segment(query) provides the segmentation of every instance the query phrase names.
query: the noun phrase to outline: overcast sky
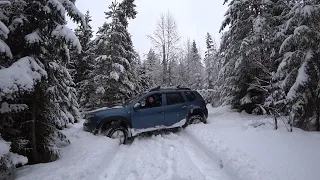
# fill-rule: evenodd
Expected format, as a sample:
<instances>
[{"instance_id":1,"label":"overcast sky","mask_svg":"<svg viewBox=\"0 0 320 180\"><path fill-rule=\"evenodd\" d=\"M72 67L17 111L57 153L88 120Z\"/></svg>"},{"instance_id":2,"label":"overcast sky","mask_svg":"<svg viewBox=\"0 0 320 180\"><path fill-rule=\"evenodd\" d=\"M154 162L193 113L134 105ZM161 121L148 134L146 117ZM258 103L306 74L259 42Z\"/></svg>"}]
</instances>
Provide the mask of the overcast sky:
<instances>
[{"instance_id":1,"label":"overcast sky","mask_svg":"<svg viewBox=\"0 0 320 180\"><path fill-rule=\"evenodd\" d=\"M200 48L202 53L205 51L205 36L207 32L211 33L217 42L219 42L221 36L219 33L219 29L224 18L224 13L226 12L227 6L223 4L223 0L136 0L135 3L138 7L136 9L138 13L136 19L129 21L129 32L131 33L135 49L142 55L147 53L152 45L150 41L147 37L148 34L152 34L156 27L157 20L159 19L161 13L166 13L169 11L174 17L177 23L180 36L185 40L188 36L192 41L194 38ZM105 17L104 12L108 10L108 5L114 0L77 0L76 5L80 11L84 12L89 10L93 20L91 24L95 32L105 21ZM73 29L77 26L69 21L69 27Z\"/></svg>"}]
</instances>

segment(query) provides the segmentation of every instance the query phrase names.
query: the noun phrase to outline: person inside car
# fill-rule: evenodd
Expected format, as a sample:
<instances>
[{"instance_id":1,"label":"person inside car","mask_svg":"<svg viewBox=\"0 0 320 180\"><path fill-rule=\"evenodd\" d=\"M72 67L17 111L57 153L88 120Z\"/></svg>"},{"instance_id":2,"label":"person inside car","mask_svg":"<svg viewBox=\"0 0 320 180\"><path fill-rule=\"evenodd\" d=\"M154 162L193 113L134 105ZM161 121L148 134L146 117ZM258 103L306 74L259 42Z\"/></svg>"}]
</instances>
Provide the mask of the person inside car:
<instances>
[{"instance_id":1,"label":"person inside car","mask_svg":"<svg viewBox=\"0 0 320 180\"><path fill-rule=\"evenodd\" d=\"M156 104L155 100L153 96L149 96L147 99L146 106L146 108L151 108L156 106Z\"/></svg>"}]
</instances>

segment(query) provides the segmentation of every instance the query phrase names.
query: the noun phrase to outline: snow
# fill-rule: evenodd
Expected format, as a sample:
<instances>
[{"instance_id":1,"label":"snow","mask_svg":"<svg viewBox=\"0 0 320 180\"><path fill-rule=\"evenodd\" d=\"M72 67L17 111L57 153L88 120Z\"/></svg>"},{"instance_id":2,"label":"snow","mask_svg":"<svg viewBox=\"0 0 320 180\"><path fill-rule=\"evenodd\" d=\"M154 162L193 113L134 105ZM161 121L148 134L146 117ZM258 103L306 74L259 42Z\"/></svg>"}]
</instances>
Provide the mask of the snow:
<instances>
[{"instance_id":1,"label":"snow","mask_svg":"<svg viewBox=\"0 0 320 180\"><path fill-rule=\"evenodd\" d=\"M17 180L62 180L69 179L67 180L93 179L97 179L95 174L100 174L101 168L105 168L106 164L110 163L111 160L119 146L117 140L112 140L106 137L102 136L95 136L90 133L82 131L82 126L83 120L79 123L74 125L69 125L67 130L64 130L65 133L70 140L71 144L63 149L62 150L60 159L51 163L44 164L30 165L22 167L18 172Z\"/></svg>"},{"instance_id":2,"label":"snow","mask_svg":"<svg viewBox=\"0 0 320 180\"><path fill-rule=\"evenodd\" d=\"M68 14L71 18L75 17L75 16L80 18L81 20L82 25L85 27L87 26L83 13L80 12L72 1L68 0L59 0L64 6L66 10L67 8Z\"/></svg>"},{"instance_id":3,"label":"snow","mask_svg":"<svg viewBox=\"0 0 320 180\"><path fill-rule=\"evenodd\" d=\"M0 137L0 158L4 156L4 155L8 155L9 159L11 160L14 165L22 164L23 165L27 163L28 161L29 160L25 157L8 151L10 151L10 143L5 141L1 138L1 135Z\"/></svg>"},{"instance_id":4,"label":"snow","mask_svg":"<svg viewBox=\"0 0 320 180\"><path fill-rule=\"evenodd\" d=\"M9 1L2 0L4 1L0 1L0 5L11 5L11 2Z\"/></svg>"},{"instance_id":5,"label":"snow","mask_svg":"<svg viewBox=\"0 0 320 180\"><path fill-rule=\"evenodd\" d=\"M8 33L9 35L9 29L5 26L7 25L3 24L4 23L0 21L0 35L3 36L5 37L3 38L7 38Z\"/></svg>"},{"instance_id":6,"label":"snow","mask_svg":"<svg viewBox=\"0 0 320 180\"><path fill-rule=\"evenodd\" d=\"M124 66L118 63L113 63L112 66L112 68L119 70L121 73L124 73L125 69L126 68L122 67Z\"/></svg>"},{"instance_id":7,"label":"snow","mask_svg":"<svg viewBox=\"0 0 320 180\"><path fill-rule=\"evenodd\" d=\"M77 48L78 53L82 52L81 51L81 45L79 40L72 30L71 30L67 27L63 25L59 25L52 31L52 35L56 37L58 39L63 39L67 42L69 42L72 46Z\"/></svg>"},{"instance_id":8,"label":"snow","mask_svg":"<svg viewBox=\"0 0 320 180\"><path fill-rule=\"evenodd\" d=\"M28 43L38 43L42 42L42 38L40 37L39 32L38 30L35 31L25 36L26 41L28 41Z\"/></svg>"},{"instance_id":9,"label":"snow","mask_svg":"<svg viewBox=\"0 0 320 180\"><path fill-rule=\"evenodd\" d=\"M264 26L264 25L266 22L265 23L265 18L264 18L259 15L253 20L253 29L254 33L258 34L262 33Z\"/></svg>"},{"instance_id":10,"label":"snow","mask_svg":"<svg viewBox=\"0 0 320 180\"><path fill-rule=\"evenodd\" d=\"M13 57L11 51L9 47L4 41L0 39L0 53L5 53L7 57L12 58Z\"/></svg>"},{"instance_id":11,"label":"snow","mask_svg":"<svg viewBox=\"0 0 320 180\"><path fill-rule=\"evenodd\" d=\"M1 135L0 138L0 158L4 155L9 153L10 148L10 144L2 139L1 140Z\"/></svg>"},{"instance_id":12,"label":"snow","mask_svg":"<svg viewBox=\"0 0 320 180\"><path fill-rule=\"evenodd\" d=\"M234 112L228 107L213 108L208 106L209 113L208 124L200 124L192 125L175 133L163 133L159 135L145 136L138 136L131 144L119 146L117 141L101 136L95 136L82 130L82 123L69 126L64 132L71 141L71 144L62 150L62 157L55 162L22 167L18 173L18 180L58 180L62 179L77 180L95 179L100 180L151 180L215 180L299 180L303 179L312 180L318 180L318 168L320 164L320 157L318 151L320 147L320 133L302 131L298 129L288 132L282 123L277 131L273 129L272 118L265 116L258 116Z\"/></svg>"},{"instance_id":13,"label":"snow","mask_svg":"<svg viewBox=\"0 0 320 180\"><path fill-rule=\"evenodd\" d=\"M24 165L28 163L28 158L17 154L15 153L10 152L9 155L10 160L11 160L14 165L18 165L19 164Z\"/></svg>"},{"instance_id":14,"label":"snow","mask_svg":"<svg viewBox=\"0 0 320 180\"><path fill-rule=\"evenodd\" d=\"M63 5L62 6L61 2L58 1L60 0L49 0L47 3L52 5L54 8L55 9L60 12L60 16L63 17L65 16L65 9Z\"/></svg>"},{"instance_id":15,"label":"snow","mask_svg":"<svg viewBox=\"0 0 320 180\"><path fill-rule=\"evenodd\" d=\"M215 154L221 158L223 165L231 169L230 173L235 175L238 179L253 180L299 180L303 179L314 180L318 180L318 168L320 164L320 157L317 151L320 147L320 133L306 132L295 128L292 133L287 131L283 124L279 124L279 130L273 130L272 120L274 119L264 116L257 116L234 112L227 107L221 107L219 108L209 108L209 124L203 125L198 125L187 128L187 132L205 148L210 152Z\"/></svg>"},{"instance_id":16,"label":"snow","mask_svg":"<svg viewBox=\"0 0 320 180\"><path fill-rule=\"evenodd\" d=\"M8 94L12 94L20 90L28 91L32 90L36 82L42 80L40 79L47 76L47 75L45 70L41 68L37 62L31 57L27 56L18 60L17 62L13 63L10 67L2 69L0 69L0 98L5 95Z\"/></svg>"},{"instance_id":17,"label":"snow","mask_svg":"<svg viewBox=\"0 0 320 180\"><path fill-rule=\"evenodd\" d=\"M9 104L6 102L2 102L0 105L0 114L1 114L13 111L18 112L26 109L29 107L25 104Z\"/></svg>"},{"instance_id":18,"label":"snow","mask_svg":"<svg viewBox=\"0 0 320 180\"><path fill-rule=\"evenodd\" d=\"M302 13L304 17L308 17L312 16L312 12L313 14L315 10L315 7L312 5L306 5L302 8L301 13Z\"/></svg>"},{"instance_id":19,"label":"snow","mask_svg":"<svg viewBox=\"0 0 320 180\"><path fill-rule=\"evenodd\" d=\"M135 128L130 129L132 136L135 136L141 133L146 132L153 131L161 129L169 129L179 127L183 127L181 126L185 125L186 121L186 119L182 119L182 120L170 126L158 126L150 128L140 129L133 129Z\"/></svg>"},{"instance_id":20,"label":"snow","mask_svg":"<svg viewBox=\"0 0 320 180\"><path fill-rule=\"evenodd\" d=\"M304 83L306 83L309 77L306 71L307 63L307 62L308 61L304 62L301 66L298 71L298 75L295 82L287 94L287 99L292 99L296 97L296 93L298 90L299 86L304 85Z\"/></svg>"},{"instance_id":21,"label":"snow","mask_svg":"<svg viewBox=\"0 0 320 180\"><path fill-rule=\"evenodd\" d=\"M120 76L119 73L115 72L116 71L111 71L110 74L110 78L115 79L113 80L119 81Z\"/></svg>"}]
</instances>

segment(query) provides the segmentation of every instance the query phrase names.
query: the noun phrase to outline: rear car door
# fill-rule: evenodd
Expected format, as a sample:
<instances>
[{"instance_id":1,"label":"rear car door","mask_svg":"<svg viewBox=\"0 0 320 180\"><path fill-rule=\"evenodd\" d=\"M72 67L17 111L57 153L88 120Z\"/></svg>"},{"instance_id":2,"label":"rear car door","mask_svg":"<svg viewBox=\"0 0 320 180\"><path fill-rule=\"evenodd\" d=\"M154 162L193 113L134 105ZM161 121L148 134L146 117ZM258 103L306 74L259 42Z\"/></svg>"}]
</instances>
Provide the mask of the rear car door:
<instances>
[{"instance_id":1,"label":"rear car door","mask_svg":"<svg viewBox=\"0 0 320 180\"><path fill-rule=\"evenodd\" d=\"M165 107L163 105L163 94L161 93L157 93L155 94L149 95L154 97L156 101L155 105L151 107L149 106L142 106L133 110L132 111L131 113L132 125L134 129L140 129L153 128L153 127L165 125L165 110L164 112ZM146 97L140 100L140 104L145 104L146 101L149 96Z\"/></svg>"},{"instance_id":2,"label":"rear car door","mask_svg":"<svg viewBox=\"0 0 320 180\"><path fill-rule=\"evenodd\" d=\"M181 92L168 92L166 93L165 94L166 98L166 102L165 117L166 126L171 126L177 123L186 118L186 114L188 113L188 108L186 104L185 103L186 101L184 97Z\"/></svg>"}]
</instances>

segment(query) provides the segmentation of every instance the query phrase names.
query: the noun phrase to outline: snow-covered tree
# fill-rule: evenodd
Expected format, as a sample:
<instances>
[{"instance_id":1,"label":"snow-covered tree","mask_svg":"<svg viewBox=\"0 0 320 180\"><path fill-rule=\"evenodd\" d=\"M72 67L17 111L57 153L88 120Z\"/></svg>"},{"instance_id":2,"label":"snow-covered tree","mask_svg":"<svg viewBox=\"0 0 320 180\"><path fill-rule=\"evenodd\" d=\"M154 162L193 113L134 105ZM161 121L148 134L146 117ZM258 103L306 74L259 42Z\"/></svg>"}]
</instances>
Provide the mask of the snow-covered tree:
<instances>
[{"instance_id":1,"label":"snow-covered tree","mask_svg":"<svg viewBox=\"0 0 320 180\"><path fill-rule=\"evenodd\" d=\"M136 83L137 81L135 76L134 69L132 66L136 64L136 54L133 48L131 37L128 31L128 19L135 18L136 12L133 8L136 6L132 3L134 1L126 0L120 3L113 2L109 7L110 11L106 13L106 18L111 21L106 23L99 29L97 37L95 40L95 52L97 56L95 60L95 68L93 73L94 77L93 80L97 91L90 97L91 104L95 105L95 107L109 106L122 103L136 93Z\"/></svg>"},{"instance_id":2,"label":"snow-covered tree","mask_svg":"<svg viewBox=\"0 0 320 180\"><path fill-rule=\"evenodd\" d=\"M1 114L1 128L8 129L1 136L12 143L11 147L13 152L17 152L29 158L29 163L46 162L55 160L59 155L61 143L57 144L58 141L68 144L68 139L56 128L62 128L67 124L71 122L75 122L78 116L76 93L74 88L74 84L70 76L66 67L70 59L68 47L77 47L79 52L81 51L80 43L72 31L65 26L67 22L65 18L66 12L74 20L78 22L82 21L85 24L83 16L76 8L73 1L67 0L59 0L55 1L45 0L26 1L22 0L10 0L11 7L3 10L1 5L1 15L8 17L3 19L10 32L5 42L11 49L12 57L5 58L9 61L0 60L1 66L0 72L1 78L6 77L5 82L1 82L0 92Z\"/></svg>"},{"instance_id":3,"label":"snow-covered tree","mask_svg":"<svg viewBox=\"0 0 320 180\"><path fill-rule=\"evenodd\" d=\"M191 49L190 55L187 61L188 65L189 69L188 67L189 86L194 89L202 89L203 83L203 70L204 70L203 66L201 62L201 57L198 51L198 49L195 41L193 41L190 49Z\"/></svg>"},{"instance_id":4,"label":"snow-covered tree","mask_svg":"<svg viewBox=\"0 0 320 180\"><path fill-rule=\"evenodd\" d=\"M223 35L221 47L221 52L226 59L220 72L221 81L226 82L222 84L221 90L224 94L221 95L224 101L232 104L235 108L249 112L260 112L265 99L269 94L270 83L272 66L274 62L275 49L271 47L274 42L275 30L279 22L278 17L282 10L277 6L280 1L274 0L275 1L253 0L246 1L236 0L232 0L229 4L229 8L226 14L226 18L222 25L221 30L225 29L225 27L230 26L230 29Z\"/></svg>"},{"instance_id":5,"label":"snow-covered tree","mask_svg":"<svg viewBox=\"0 0 320 180\"><path fill-rule=\"evenodd\" d=\"M77 91L79 102L80 107L86 109L86 106L89 106L88 102L89 102L89 95L95 92L93 84L91 80L92 78L94 67L94 61L95 55L93 49L93 44L91 40L93 36L93 31L90 22L92 21L88 10L85 15L86 26L81 24L75 29L75 33L79 40L82 47L81 53L77 53L76 50L73 50L71 61L71 67L73 74L75 84L76 82Z\"/></svg>"},{"instance_id":6,"label":"snow-covered tree","mask_svg":"<svg viewBox=\"0 0 320 180\"><path fill-rule=\"evenodd\" d=\"M162 71L161 70L161 65L160 60L157 55L153 49L150 49L147 55L146 54L146 59L144 60L143 65L145 69L145 76L147 79L149 86L149 88L158 86L162 84L162 80L161 75Z\"/></svg>"},{"instance_id":7,"label":"snow-covered tree","mask_svg":"<svg viewBox=\"0 0 320 180\"><path fill-rule=\"evenodd\" d=\"M319 7L320 1L307 0L300 2L291 1L292 8L287 15L288 18L286 23L282 26L283 28L278 32L287 35L280 48L280 53L283 55L277 70L275 74L274 78L281 88L279 93L283 94L277 100L285 103L293 118L295 126L305 129L315 129L320 130L320 110L319 106L320 102L320 47L319 43L320 37L319 25L320 11Z\"/></svg>"},{"instance_id":8,"label":"snow-covered tree","mask_svg":"<svg viewBox=\"0 0 320 180\"><path fill-rule=\"evenodd\" d=\"M208 33L207 32L206 39L206 47L207 49L205 53L204 64L205 62L205 69L206 77L205 75L206 83L206 87L210 89L213 89L215 85L216 80L217 82L219 67L219 63L217 60L217 48L215 43L212 38L212 36Z\"/></svg>"}]
</instances>

